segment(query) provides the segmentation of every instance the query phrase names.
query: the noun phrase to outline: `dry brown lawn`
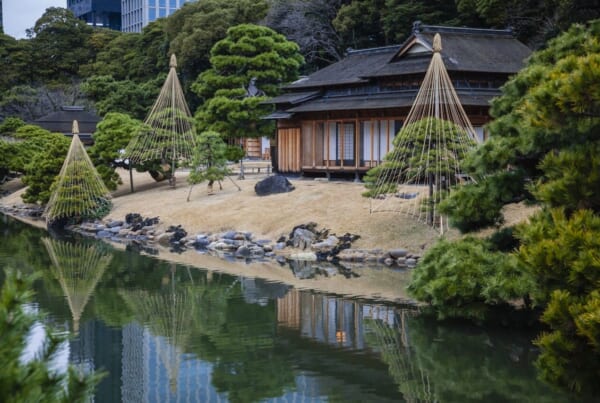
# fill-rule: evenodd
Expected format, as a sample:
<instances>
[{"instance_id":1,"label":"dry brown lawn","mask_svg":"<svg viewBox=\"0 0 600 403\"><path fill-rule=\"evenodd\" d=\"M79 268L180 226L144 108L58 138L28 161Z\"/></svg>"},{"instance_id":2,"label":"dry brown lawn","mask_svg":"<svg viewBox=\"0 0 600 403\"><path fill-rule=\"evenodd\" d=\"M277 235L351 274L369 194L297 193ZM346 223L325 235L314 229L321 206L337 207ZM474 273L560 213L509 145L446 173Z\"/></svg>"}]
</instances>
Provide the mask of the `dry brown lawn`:
<instances>
[{"instance_id":1,"label":"dry brown lawn","mask_svg":"<svg viewBox=\"0 0 600 403\"><path fill-rule=\"evenodd\" d=\"M260 197L255 194L254 187L257 181L264 178L264 174L246 175L246 179L238 180L232 176L241 191L228 179L222 182L222 191L216 183L213 194L208 194L206 184L195 185L192 189L190 201L186 201L190 189L185 180L186 173L177 172L177 185L174 189L166 182L157 183L146 173L134 173L134 184L135 192L131 194L128 174L124 172L123 183L115 193L112 210L108 218L123 219L127 213L136 212L146 217L158 216L165 225L182 225L189 233L208 232L219 232L227 230L250 231L260 238L275 240L283 235L288 235L295 225L317 222L319 228L326 228L338 235L349 233L361 235L353 247L373 249L377 248L388 249L401 247L420 253L423 247L431 245L438 238L438 233L431 228L401 214L390 212L370 213L370 200L360 195L365 189L362 184L349 181L327 181L308 179L290 179L295 188L292 192ZM458 235L454 232L450 232L450 238Z\"/></svg>"}]
</instances>

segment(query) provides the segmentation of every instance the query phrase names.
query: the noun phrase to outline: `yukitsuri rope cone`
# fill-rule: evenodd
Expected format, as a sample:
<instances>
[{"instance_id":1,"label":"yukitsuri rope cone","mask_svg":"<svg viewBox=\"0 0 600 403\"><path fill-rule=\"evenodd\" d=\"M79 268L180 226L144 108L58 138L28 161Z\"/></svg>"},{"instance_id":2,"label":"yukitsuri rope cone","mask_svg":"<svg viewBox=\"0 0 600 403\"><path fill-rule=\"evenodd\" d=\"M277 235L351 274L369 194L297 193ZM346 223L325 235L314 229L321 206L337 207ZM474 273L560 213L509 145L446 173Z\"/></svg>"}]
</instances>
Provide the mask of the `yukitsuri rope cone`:
<instances>
[{"instance_id":1,"label":"yukitsuri rope cone","mask_svg":"<svg viewBox=\"0 0 600 403\"><path fill-rule=\"evenodd\" d=\"M43 238L42 240L52 261L51 271L58 281L67 300L72 315L74 332L78 332L80 319L87 303L96 286L112 259L112 254L102 250L95 245L75 244L50 238Z\"/></svg>"},{"instance_id":2,"label":"yukitsuri rope cone","mask_svg":"<svg viewBox=\"0 0 600 403\"><path fill-rule=\"evenodd\" d=\"M70 221L76 223L89 219L100 218L109 213L111 206L111 195L94 166L79 138L78 122L73 120L73 135L71 144L57 180L53 186L53 190L44 212L48 226L52 226L58 223L66 224Z\"/></svg>"},{"instance_id":3,"label":"yukitsuri rope cone","mask_svg":"<svg viewBox=\"0 0 600 403\"><path fill-rule=\"evenodd\" d=\"M176 71L177 63L174 53L170 59L170 70L159 95L145 121L143 128L130 142L126 148L125 155L131 162L133 166L142 167L151 171L162 170L169 178L171 185L175 186L175 171L178 167L192 164L195 147L195 132L193 120L185 99Z\"/></svg>"},{"instance_id":4,"label":"yukitsuri rope cone","mask_svg":"<svg viewBox=\"0 0 600 403\"><path fill-rule=\"evenodd\" d=\"M368 190L365 194L371 197L371 212L386 211L395 211L412 216L439 230L443 234L448 228L447 219L439 213L438 204L448 193L453 186L460 185L465 179L459 163L467 152L477 144L477 136L462 106L444 65L441 54L442 47L440 34L436 34L433 43L433 56L419 91L403 126L393 142L394 147L386 156L382 164L370 171L366 178Z\"/></svg>"}]
</instances>

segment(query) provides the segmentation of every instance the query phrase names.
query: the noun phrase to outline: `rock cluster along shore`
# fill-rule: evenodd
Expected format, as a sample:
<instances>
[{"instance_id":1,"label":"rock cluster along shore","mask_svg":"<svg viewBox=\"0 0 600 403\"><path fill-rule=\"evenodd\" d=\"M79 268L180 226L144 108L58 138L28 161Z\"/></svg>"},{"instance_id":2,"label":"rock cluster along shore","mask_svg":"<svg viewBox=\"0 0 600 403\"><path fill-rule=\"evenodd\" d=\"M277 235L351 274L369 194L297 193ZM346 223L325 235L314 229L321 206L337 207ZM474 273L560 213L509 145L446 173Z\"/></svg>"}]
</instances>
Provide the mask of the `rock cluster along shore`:
<instances>
[{"instance_id":1,"label":"rock cluster along shore","mask_svg":"<svg viewBox=\"0 0 600 403\"><path fill-rule=\"evenodd\" d=\"M160 229L158 217L145 218L137 213L130 213L122 220L113 220L90 222L68 227L70 231L113 242L124 243L150 254L159 254L158 246L165 247L175 252L191 250L214 255L230 260L249 261L275 259L281 264L289 263L297 277L308 278L321 274L329 276L340 272L346 276L354 276L352 269L368 266L402 269L415 267L420 256L400 248L391 250L373 249L352 249L352 244L360 236L347 233L341 236L332 233L327 229L318 229L318 225L312 222L294 227L288 236L283 236L277 240L257 239L252 233L232 230L219 233L204 232L191 235L180 225L170 227L165 230ZM38 219L42 212L41 208L34 206L4 206L0 210L8 215Z\"/></svg>"},{"instance_id":2,"label":"rock cluster along shore","mask_svg":"<svg viewBox=\"0 0 600 403\"><path fill-rule=\"evenodd\" d=\"M159 229L159 217L145 218L136 213L130 213L122 220L110 220L105 222L85 223L69 228L75 232L114 242L132 244L149 253L157 253L156 246L166 247L175 252L182 252L190 249L232 260L248 261L274 259L281 263L295 262L299 273L315 262L325 263L347 267L384 265L395 268L414 268L420 256L409 253L406 249L396 249L387 251L380 249L352 249L351 244L360 237L352 234L339 235L331 234L328 229L318 229L316 222L295 226L288 236L284 236L275 241L264 239L257 239L253 233L233 230L217 233L204 232L191 235L180 225L170 227L165 230ZM320 264L321 269L329 266Z\"/></svg>"}]
</instances>

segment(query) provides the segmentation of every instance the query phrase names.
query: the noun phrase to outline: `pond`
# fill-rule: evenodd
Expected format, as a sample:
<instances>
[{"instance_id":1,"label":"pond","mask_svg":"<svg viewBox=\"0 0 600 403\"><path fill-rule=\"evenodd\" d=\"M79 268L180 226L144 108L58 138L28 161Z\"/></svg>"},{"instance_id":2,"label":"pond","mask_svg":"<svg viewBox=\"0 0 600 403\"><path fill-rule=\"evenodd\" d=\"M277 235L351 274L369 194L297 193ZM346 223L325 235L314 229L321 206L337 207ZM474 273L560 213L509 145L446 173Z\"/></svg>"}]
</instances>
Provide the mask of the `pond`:
<instances>
[{"instance_id":1,"label":"pond","mask_svg":"<svg viewBox=\"0 0 600 403\"><path fill-rule=\"evenodd\" d=\"M228 275L211 269L179 265L125 250L94 240L49 237L47 232L28 226L5 216L0 216L0 266L17 268L28 273L38 272L34 309L44 310L54 326L72 332L67 350L69 362L87 371L105 371L107 375L98 386L94 402L480 402L553 402L570 401L566 396L537 380L533 361L538 353L530 341L535 335L522 332L443 324L419 316L414 306L322 293L288 285L256 278Z\"/></svg>"}]
</instances>

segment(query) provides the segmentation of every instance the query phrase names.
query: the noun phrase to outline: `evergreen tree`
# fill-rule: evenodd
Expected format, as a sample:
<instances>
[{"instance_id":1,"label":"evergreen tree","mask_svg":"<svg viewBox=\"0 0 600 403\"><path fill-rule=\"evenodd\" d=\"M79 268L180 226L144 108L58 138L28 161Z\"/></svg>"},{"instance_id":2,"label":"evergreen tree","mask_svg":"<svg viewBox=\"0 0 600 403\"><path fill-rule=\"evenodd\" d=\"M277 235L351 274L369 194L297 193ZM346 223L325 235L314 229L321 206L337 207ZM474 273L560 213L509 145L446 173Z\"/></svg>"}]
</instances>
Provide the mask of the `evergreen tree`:
<instances>
[{"instance_id":1,"label":"evergreen tree","mask_svg":"<svg viewBox=\"0 0 600 403\"><path fill-rule=\"evenodd\" d=\"M227 166L227 161L226 157L227 147L219 133L211 131L201 132L198 138L198 142L193 165L196 168L188 175L188 182L193 185L201 182L208 181L208 191L212 193L212 188L215 181L221 182L230 172Z\"/></svg>"},{"instance_id":2,"label":"evergreen tree","mask_svg":"<svg viewBox=\"0 0 600 403\"><path fill-rule=\"evenodd\" d=\"M540 211L517 228L516 235L520 243L516 252L505 258L518 258L520 275L534 304L545 310L541 319L550 327L550 332L541 335L537 342L543 350L537 363L544 378L573 391L593 394L599 391L597 380L600 376L600 260L598 240L600 236L600 190L598 175L600 142L598 135L600 129L600 23L598 19L585 26L576 24L567 32L549 43L549 47L532 55L527 67L505 85L502 96L494 101L491 111L495 119L489 126L491 139L470 155L468 167L472 175L483 180L452 193L446 202L451 206L468 205L451 213L455 222L461 222L471 229L498 221L500 209L507 202L526 199L536 202L541 206ZM417 296L426 299L439 280L436 276L423 277L430 266L443 267L455 253L451 247L423 260L431 264L416 267L415 278L420 280L410 286ZM494 279L494 273L478 278L456 279L453 289L458 290L454 301L445 299L450 305L442 309L460 308L461 297L470 297L470 287L463 289L463 285L473 283L480 287ZM461 264L468 267L479 259L466 255L461 258ZM489 210L484 214L472 214L477 209ZM494 251L488 247L487 255ZM478 292L483 299L483 291Z\"/></svg>"},{"instance_id":3,"label":"evergreen tree","mask_svg":"<svg viewBox=\"0 0 600 403\"><path fill-rule=\"evenodd\" d=\"M247 24L243 24L228 29L226 38L216 43L211 52L211 68L202 73L192 87L196 94L204 100L204 104L197 110L196 117L200 131L212 130L220 133L227 138L236 138L269 136L273 135L273 124L269 121L262 120L261 117L269 113L270 107L261 103L268 96L274 96L278 94L281 83L289 82L297 78L299 66L304 62L296 44L288 41L284 37L269 28ZM264 92L263 96L247 96L247 88L253 78L256 86Z\"/></svg>"},{"instance_id":4,"label":"evergreen tree","mask_svg":"<svg viewBox=\"0 0 600 403\"><path fill-rule=\"evenodd\" d=\"M363 179L368 190L362 196L373 197L383 193L394 193L399 182L405 178L411 178L413 183L423 183L429 175L437 175L447 178L447 188L456 182L454 168L464 157L466 152L469 148L460 141L466 136L463 129L451 122L440 119L426 118L404 127L393 140L393 148L385 157L381 164L369 170ZM421 151L427 150L426 155Z\"/></svg>"},{"instance_id":5,"label":"evergreen tree","mask_svg":"<svg viewBox=\"0 0 600 403\"><path fill-rule=\"evenodd\" d=\"M28 187L21 198L28 203L39 203L44 204L49 200L51 186L60 171L69 147L69 139L62 134L58 133L51 133L36 126L27 125L17 130L17 135L25 140L18 144L16 159L16 165L23 174L22 181Z\"/></svg>"},{"instance_id":6,"label":"evergreen tree","mask_svg":"<svg viewBox=\"0 0 600 403\"><path fill-rule=\"evenodd\" d=\"M94 134L94 145L88 149L88 153L90 157L108 189L115 190L118 185L122 183L120 176L115 170L117 167L130 168L122 161L118 162L122 157L122 152L134 135L140 131L142 125L141 121L134 119L125 114L119 113L108 113L101 122L98 123L96 131Z\"/></svg>"}]
</instances>

